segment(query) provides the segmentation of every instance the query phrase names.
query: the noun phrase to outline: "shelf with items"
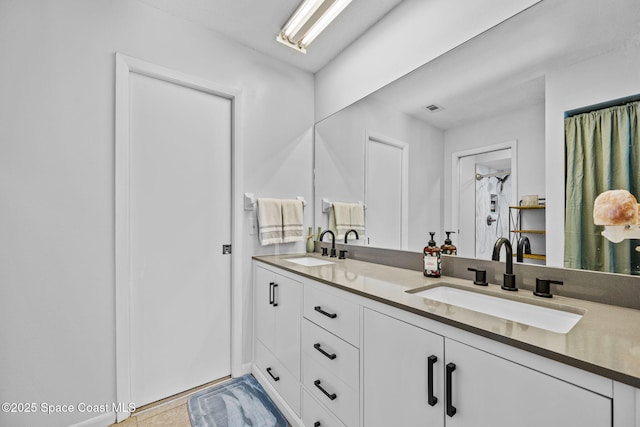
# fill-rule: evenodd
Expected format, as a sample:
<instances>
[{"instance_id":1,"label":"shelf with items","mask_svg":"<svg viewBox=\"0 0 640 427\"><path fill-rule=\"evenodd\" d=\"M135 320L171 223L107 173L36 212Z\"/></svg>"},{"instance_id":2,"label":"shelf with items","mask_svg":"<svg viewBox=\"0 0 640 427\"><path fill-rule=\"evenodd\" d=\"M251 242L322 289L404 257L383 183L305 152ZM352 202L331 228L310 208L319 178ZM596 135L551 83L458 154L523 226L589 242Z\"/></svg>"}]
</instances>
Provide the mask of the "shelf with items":
<instances>
[{"instance_id":1,"label":"shelf with items","mask_svg":"<svg viewBox=\"0 0 640 427\"><path fill-rule=\"evenodd\" d=\"M523 236L527 236L532 240L536 240L537 245L532 244L531 246L538 246L538 253L527 254L523 254L523 258L540 261L546 261L546 255L540 252L540 247L544 250L545 244L544 240L546 233L544 215L541 219L540 215L532 213L535 211L544 211L547 205L540 205L528 206L522 205L522 200L518 206L509 206L509 239L514 249L514 256L516 256L515 251L519 241ZM527 216L527 227L523 223L523 217Z\"/></svg>"}]
</instances>

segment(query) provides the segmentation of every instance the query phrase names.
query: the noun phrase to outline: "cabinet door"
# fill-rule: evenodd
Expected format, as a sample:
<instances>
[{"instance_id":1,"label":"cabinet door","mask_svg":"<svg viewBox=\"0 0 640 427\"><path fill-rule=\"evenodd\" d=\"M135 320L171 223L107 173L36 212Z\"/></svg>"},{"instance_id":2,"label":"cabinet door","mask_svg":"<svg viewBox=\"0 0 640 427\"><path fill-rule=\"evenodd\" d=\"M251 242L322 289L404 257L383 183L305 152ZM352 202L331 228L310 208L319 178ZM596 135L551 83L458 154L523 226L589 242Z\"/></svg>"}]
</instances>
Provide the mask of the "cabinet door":
<instances>
[{"instance_id":1,"label":"cabinet door","mask_svg":"<svg viewBox=\"0 0 640 427\"><path fill-rule=\"evenodd\" d=\"M363 352L364 378L363 396L364 400L364 423L365 427L412 426L423 426L436 427L444 425L444 388L443 384L444 360L444 339L440 336L371 310L364 309L364 320ZM429 383L433 384L433 396L438 400L429 402ZM431 377L429 373L430 356L433 371ZM471 423L466 426L483 425L476 423Z\"/></svg>"},{"instance_id":2,"label":"cabinet door","mask_svg":"<svg viewBox=\"0 0 640 427\"><path fill-rule=\"evenodd\" d=\"M287 369L294 375L296 379L300 380L300 361L301 345L300 341L302 314L302 284L283 276L278 275L276 278L276 285L273 291L273 309L275 313L275 340L273 351L276 356Z\"/></svg>"},{"instance_id":3,"label":"cabinet door","mask_svg":"<svg viewBox=\"0 0 640 427\"><path fill-rule=\"evenodd\" d=\"M275 282L275 273L256 265L255 272L254 286L255 324L255 335L266 347L272 351L275 344L275 312L273 308L272 299L273 285Z\"/></svg>"},{"instance_id":4,"label":"cabinet door","mask_svg":"<svg viewBox=\"0 0 640 427\"><path fill-rule=\"evenodd\" d=\"M456 408L455 415L446 417L446 427L484 426L557 427L575 426L586 427L610 427L612 418L612 403L610 399L545 374L517 364L452 340L446 339L447 366L452 362L456 368L451 374L451 405Z\"/></svg>"}]
</instances>

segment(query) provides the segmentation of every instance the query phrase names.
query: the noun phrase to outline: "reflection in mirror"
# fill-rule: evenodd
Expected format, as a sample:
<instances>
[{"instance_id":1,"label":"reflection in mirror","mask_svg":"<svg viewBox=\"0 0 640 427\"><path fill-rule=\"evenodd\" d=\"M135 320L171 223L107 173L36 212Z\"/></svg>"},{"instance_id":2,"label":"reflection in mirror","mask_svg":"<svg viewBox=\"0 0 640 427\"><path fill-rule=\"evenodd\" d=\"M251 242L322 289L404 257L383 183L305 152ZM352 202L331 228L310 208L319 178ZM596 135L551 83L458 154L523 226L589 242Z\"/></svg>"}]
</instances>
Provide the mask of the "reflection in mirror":
<instances>
[{"instance_id":1,"label":"reflection in mirror","mask_svg":"<svg viewBox=\"0 0 640 427\"><path fill-rule=\"evenodd\" d=\"M602 237L603 225L597 225L593 214L595 198L606 191L622 189L628 191L627 195L632 201L631 208L636 218L633 225L637 224L637 197L640 191L640 102L621 100L619 105L598 108L579 114L571 115L565 119L566 169L566 188L565 266L601 271L640 275L640 253L637 249L640 241L635 239L626 239L616 243ZM611 197L603 207L610 213L604 222L610 225L619 226L630 225L623 205L624 199Z\"/></svg>"},{"instance_id":2,"label":"reflection in mirror","mask_svg":"<svg viewBox=\"0 0 640 427\"><path fill-rule=\"evenodd\" d=\"M589 105L583 101L596 95L602 101L630 94L611 95L616 91L638 82L638 72L630 72L632 81L621 79L612 84L574 89L576 80L590 81L613 66L617 69L640 68L638 25L640 14L634 0L613 0L605 6L598 0L568 0L561 2L544 0L537 4L317 124L315 140L315 223L326 229L329 216L321 211L321 199L343 202L365 202L365 245L421 251L428 239L428 231L435 231L438 245L444 242L444 230L456 231L452 238L461 255L481 257L490 250L484 242L504 234L509 232L510 212L505 213L504 200L516 207L526 194L545 199L546 188L564 187L562 182L545 182L548 162L558 168L558 159L545 155L550 134L558 131L548 125L568 109ZM459 169L459 153L493 151L489 148L503 144L513 144L512 172L502 186L502 193L497 192L498 179L485 180L488 197L483 196L481 209L462 206L472 197L462 197L458 188L462 173L475 175L477 166L503 170L507 166L478 163ZM528 236L532 251L543 259L549 248L563 244L563 233L543 234L548 225L564 221L564 194L560 198L555 194L546 197L546 209L517 209L514 215L539 234ZM388 178L382 178L391 168L383 161L369 165L366 155L368 134L404 143L408 150L407 187L383 188ZM378 209L368 205L377 188L406 192L406 212L397 199L386 203L403 212L394 219L386 213L378 215L385 231L397 236L378 240L379 232L368 225ZM472 226L464 228L469 211L473 214ZM373 176L381 179L367 187L366 181ZM556 216L551 223L544 220L551 212ZM499 210L490 213L492 200ZM554 259L551 265L562 265L562 260ZM561 219L557 218L557 207L562 208ZM488 216L495 220L487 228Z\"/></svg>"}]
</instances>

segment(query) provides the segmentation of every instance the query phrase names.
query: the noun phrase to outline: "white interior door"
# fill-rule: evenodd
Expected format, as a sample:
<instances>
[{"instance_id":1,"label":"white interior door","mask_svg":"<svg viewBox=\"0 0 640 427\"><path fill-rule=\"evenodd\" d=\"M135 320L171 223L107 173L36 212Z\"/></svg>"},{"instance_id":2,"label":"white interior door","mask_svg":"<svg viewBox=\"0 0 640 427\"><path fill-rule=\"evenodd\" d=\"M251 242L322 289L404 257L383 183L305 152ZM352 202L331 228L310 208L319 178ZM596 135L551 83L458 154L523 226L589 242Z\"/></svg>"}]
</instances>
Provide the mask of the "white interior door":
<instances>
[{"instance_id":1,"label":"white interior door","mask_svg":"<svg viewBox=\"0 0 640 427\"><path fill-rule=\"evenodd\" d=\"M366 139L365 155L366 159L365 172L366 234L369 245L395 249L406 249L408 244L408 144L379 136L374 136L369 133Z\"/></svg>"},{"instance_id":2,"label":"white interior door","mask_svg":"<svg viewBox=\"0 0 640 427\"><path fill-rule=\"evenodd\" d=\"M131 399L138 406L155 401L230 374L231 305L230 294L231 256L222 254L222 245L230 243L231 217L231 100L158 78L130 73L130 147L129 182L130 298L130 361Z\"/></svg>"}]
</instances>

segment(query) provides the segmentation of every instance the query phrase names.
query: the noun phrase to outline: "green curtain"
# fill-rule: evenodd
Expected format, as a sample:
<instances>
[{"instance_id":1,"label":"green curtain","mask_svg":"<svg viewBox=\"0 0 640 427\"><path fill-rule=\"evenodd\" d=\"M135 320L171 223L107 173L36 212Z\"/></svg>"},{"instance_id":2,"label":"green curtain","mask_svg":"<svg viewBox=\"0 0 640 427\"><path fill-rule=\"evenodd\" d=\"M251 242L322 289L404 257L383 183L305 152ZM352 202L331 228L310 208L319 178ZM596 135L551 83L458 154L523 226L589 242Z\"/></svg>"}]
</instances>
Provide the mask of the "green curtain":
<instances>
[{"instance_id":1,"label":"green curtain","mask_svg":"<svg viewBox=\"0 0 640 427\"><path fill-rule=\"evenodd\" d=\"M564 261L565 267L631 274L640 274L640 253L635 250L640 242L636 240L626 240L617 244L611 243L601 235L603 227L594 225L592 216L594 199L603 191L614 189L626 189L638 198L640 194L640 174L638 170L640 163L640 135L639 116L640 102L634 102L629 104L607 108L565 118L566 200L565 231L565 250Z\"/></svg>"}]
</instances>

